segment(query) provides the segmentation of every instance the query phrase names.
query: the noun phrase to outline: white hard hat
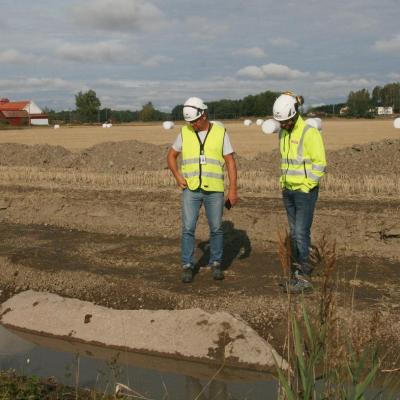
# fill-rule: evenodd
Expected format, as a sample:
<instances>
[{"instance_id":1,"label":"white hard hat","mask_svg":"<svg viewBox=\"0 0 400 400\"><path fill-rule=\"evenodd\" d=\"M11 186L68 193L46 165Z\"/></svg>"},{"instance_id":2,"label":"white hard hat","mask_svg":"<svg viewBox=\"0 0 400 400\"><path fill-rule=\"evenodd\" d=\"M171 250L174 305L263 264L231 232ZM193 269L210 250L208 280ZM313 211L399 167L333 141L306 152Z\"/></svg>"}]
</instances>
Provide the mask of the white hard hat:
<instances>
[{"instance_id":1,"label":"white hard hat","mask_svg":"<svg viewBox=\"0 0 400 400\"><path fill-rule=\"evenodd\" d=\"M274 103L273 108L273 118L278 121L285 121L290 119L297 114L297 98L287 94L283 94L278 97Z\"/></svg>"},{"instance_id":2,"label":"white hard hat","mask_svg":"<svg viewBox=\"0 0 400 400\"><path fill-rule=\"evenodd\" d=\"M183 114L185 121L190 122L195 120L202 116L207 108L207 104L204 104L203 100L197 97L191 97L184 103L183 110Z\"/></svg>"}]
</instances>

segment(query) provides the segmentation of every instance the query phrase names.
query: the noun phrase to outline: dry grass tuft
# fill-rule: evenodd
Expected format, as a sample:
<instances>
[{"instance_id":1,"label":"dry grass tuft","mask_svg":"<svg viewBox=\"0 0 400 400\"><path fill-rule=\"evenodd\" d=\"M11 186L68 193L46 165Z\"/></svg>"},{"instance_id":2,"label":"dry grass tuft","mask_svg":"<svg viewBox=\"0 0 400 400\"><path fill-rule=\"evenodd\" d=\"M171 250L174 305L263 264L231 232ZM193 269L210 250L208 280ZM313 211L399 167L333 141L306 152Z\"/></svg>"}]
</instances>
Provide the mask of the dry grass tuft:
<instances>
[{"instance_id":1,"label":"dry grass tuft","mask_svg":"<svg viewBox=\"0 0 400 400\"><path fill-rule=\"evenodd\" d=\"M64 187L80 189L114 190L127 191L139 189L149 189L172 188L176 186L175 180L169 170L151 171L140 171L121 174L112 173L85 172L68 169L48 170L35 167L14 167L0 166L0 183L8 185L37 186L51 188ZM327 196L339 196L343 197L361 194L365 197L398 197L400 193L400 176L385 176L362 176L356 181L352 178L344 176L337 177L328 175L322 184L323 194ZM241 193L250 193L278 196L280 192L278 178L266 175L263 171L244 171L238 173L238 188Z\"/></svg>"}]
</instances>

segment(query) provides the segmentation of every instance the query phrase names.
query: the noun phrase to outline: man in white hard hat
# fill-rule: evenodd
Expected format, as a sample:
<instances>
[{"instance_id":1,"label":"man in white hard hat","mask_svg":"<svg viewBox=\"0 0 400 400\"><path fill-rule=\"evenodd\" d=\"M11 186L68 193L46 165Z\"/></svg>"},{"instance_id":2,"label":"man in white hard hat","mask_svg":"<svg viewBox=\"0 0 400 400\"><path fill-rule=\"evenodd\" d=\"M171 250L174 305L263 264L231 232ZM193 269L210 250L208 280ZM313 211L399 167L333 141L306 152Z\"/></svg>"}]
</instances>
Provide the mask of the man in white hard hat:
<instances>
[{"instance_id":1,"label":"man in white hard hat","mask_svg":"<svg viewBox=\"0 0 400 400\"><path fill-rule=\"evenodd\" d=\"M311 227L319 190L319 182L325 172L326 166L325 150L320 130L307 125L299 113L299 108L303 103L303 98L289 92L281 95L277 98L273 106L273 118L280 123L280 137L281 172L280 181L284 204L287 214L290 231L293 277L285 288L292 293L299 293L311 290L312 286L310 280L312 269L309 259L311 240Z\"/></svg>"},{"instance_id":2,"label":"man in white hard hat","mask_svg":"<svg viewBox=\"0 0 400 400\"><path fill-rule=\"evenodd\" d=\"M198 97L190 97L183 106L183 114L185 121L189 123L183 127L169 151L167 157L168 165L182 191L182 231L181 246L182 282L187 283L192 282L195 272L194 252L195 248L195 230L200 208L204 204L210 231L210 264L214 280L221 280L225 277L222 268L223 246L223 237L222 218L224 205L229 208L238 202L237 187L237 173L235 160L233 156L234 151L224 127L209 121L206 104ZM224 169L225 163L228 171L229 185L226 201L224 197ZM181 171L177 165L177 158L182 153L182 160Z\"/></svg>"}]
</instances>

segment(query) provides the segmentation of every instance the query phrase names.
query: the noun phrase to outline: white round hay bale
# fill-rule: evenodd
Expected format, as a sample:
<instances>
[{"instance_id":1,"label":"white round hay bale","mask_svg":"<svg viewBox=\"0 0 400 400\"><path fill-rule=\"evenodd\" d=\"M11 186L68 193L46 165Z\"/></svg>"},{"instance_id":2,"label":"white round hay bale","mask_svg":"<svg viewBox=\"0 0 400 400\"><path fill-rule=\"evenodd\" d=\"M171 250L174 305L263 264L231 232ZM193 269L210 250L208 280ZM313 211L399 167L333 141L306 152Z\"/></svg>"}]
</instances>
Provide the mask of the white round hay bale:
<instances>
[{"instance_id":1,"label":"white round hay bale","mask_svg":"<svg viewBox=\"0 0 400 400\"><path fill-rule=\"evenodd\" d=\"M394 127L394 128L399 129L400 129L400 118L396 118L393 123Z\"/></svg>"},{"instance_id":2,"label":"white round hay bale","mask_svg":"<svg viewBox=\"0 0 400 400\"><path fill-rule=\"evenodd\" d=\"M224 124L222 122L215 120L211 121L209 121L213 124L215 124L221 126L223 128L225 128Z\"/></svg>"},{"instance_id":3,"label":"white round hay bale","mask_svg":"<svg viewBox=\"0 0 400 400\"><path fill-rule=\"evenodd\" d=\"M321 131L322 127L322 120L319 118L310 118L305 121L306 123L307 124Z\"/></svg>"},{"instance_id":4,"label":"white round hay bale","mask_svg":"<svg viewBox=\"0 0 400 400\"><path fill-rule=\"evenodd\" d=\"M59 129L60 127L60 125L59 124L55 124L54 127L54 129Z\"/></svg>"},{"instance_id":5,"label":"white round hay bale","mask_svg":"<svg viewBox=\"0 0 400 400\"><path fill-rule=\"evenodd\" d=\"M268 119L262 123L261 128L264 134L271 134L279 132L280 128L280 123L277 121L273 119Z\"/></svg>"},{"instance_id":6,"label":"white round hay bale","mask_svg":"<svg viewBox=\"0 0 400 400\"><path fill-rule=\"evenodd\" d=\"M173 128L174 126L174 122L170 121L164 121L162 125L165 130L168 130Z\"/></svg>"},{"instance_id":7,"label":"white round hay bale","mask_svg":"<svg viewBox=\"0 0 400 400\"><path fill-rule=\"evenodd\" d=\"M257 119L256 121L256 125L259 126L261 126L263 124L264 120L262 119Z\"/></svg>"},{"instance_id":8,"label":"white round hay bale","mask_svg":"<svg viewBox=\"0 0 400 400\"><path fill-rule=\"evenodd\" d=\"M243 122L244 125L246 126L250 126L252 124L252 120L248 119L245 119Z\"/></svg>"}]
</instances>

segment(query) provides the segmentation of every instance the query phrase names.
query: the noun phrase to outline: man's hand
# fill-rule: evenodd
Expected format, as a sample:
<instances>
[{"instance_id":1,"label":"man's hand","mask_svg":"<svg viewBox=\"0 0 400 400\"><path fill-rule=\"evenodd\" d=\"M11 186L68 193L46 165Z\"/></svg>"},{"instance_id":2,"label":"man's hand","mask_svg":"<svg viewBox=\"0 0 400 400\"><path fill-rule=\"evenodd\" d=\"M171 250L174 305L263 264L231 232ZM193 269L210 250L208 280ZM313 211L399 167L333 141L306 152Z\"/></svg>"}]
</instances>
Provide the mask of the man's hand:
<instances>
[{"instance_id":1,"label":"man's hand","mask_svg":"<svg viewBox=\"0 0 400 400\"><path fill-rule=\"evenodd\" d=\"M226 163L229 181L229 188L227 196L232 206L233 206L237 203L239 199L237 193L237 172L235 160L232 153L224 156L225 161Z\"/></svg>"},{"instance_id":2,"label":"man's hand","mask_svg":"<svg viewBox=\"0 0 400 400\"><path fill-rule=\"evenodd\" d=\"M176 178L177 183L180 188L183 189L187 188L187 184L186 180L182 175L178 175Z\"/></svg>"},{"instance_id":3,"label":"man's hand","mask_svg":"<svg viewBox=\"0 0 400 400\"><path fill-rule=\"evenodd\" d=\"M232 206L234 206L239 200L239 196L238 198L237 191L235 190L230 190L228 191L227 200L228 198Z\"/></svg>"},{"instance_id":4,"label":"man's hand","mask_svg":"<svg viewBox=\"0 0 400 400\"><path fill-rule=\"evenodd\" d=\"M182 189L188 188L187 187L187 183L185 179L181 174L178 169L177 164L177 159L180 153L175 150L171 147L168 152L167 157L167 163L169 168L173 174L176 180L178 186Z\"/></svg>"}]
</instances>

